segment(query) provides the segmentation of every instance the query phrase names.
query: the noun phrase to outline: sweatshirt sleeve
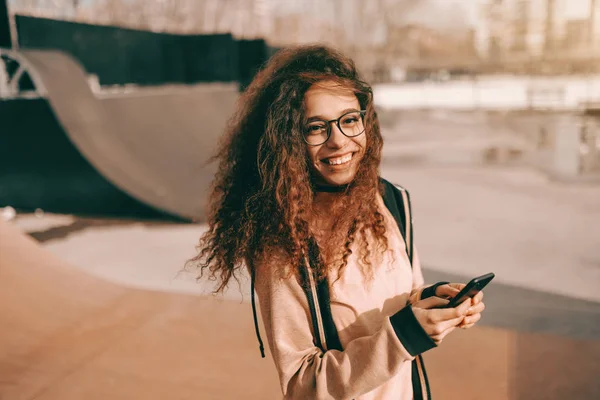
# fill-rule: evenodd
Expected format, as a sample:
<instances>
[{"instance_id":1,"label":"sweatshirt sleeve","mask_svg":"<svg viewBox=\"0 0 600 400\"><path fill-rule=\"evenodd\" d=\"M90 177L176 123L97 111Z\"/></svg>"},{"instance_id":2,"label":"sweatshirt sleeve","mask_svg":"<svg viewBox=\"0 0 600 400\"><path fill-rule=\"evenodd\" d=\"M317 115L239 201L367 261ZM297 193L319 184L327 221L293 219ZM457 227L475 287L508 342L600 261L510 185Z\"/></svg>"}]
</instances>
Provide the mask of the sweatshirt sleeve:
<instances>
[{"instance_id":1,"label":"sweatshirt sleeve","mask_svg":"<svg viewBox=\"0 0 600 400\"><path fill-rule=\"evenodd\" d=\"M271 268L264 266L257 269L255 285L260 304L261 313L267 336L269 345L279 376L280 384L285 399L330 399L353 398L377 388L394 376L405 362L413 360L415 356L435 346L416 319L409 305L385 320L380 329L375 334L356 339L347 344L343 351L334 350L322 351L313 343L312 325L307 298L295 276L283 279L271 272Z\"/></svg>"}]
</instances>

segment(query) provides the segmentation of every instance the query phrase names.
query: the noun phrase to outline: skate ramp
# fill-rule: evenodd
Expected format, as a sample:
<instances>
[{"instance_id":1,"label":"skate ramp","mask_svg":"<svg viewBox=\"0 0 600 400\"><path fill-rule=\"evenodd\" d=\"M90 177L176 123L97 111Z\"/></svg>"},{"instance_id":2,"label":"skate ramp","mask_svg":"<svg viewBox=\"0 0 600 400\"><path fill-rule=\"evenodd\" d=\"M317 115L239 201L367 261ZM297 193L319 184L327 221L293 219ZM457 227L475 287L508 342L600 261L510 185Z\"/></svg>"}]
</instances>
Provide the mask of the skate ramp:
<instances>
[{"instance_id":1,"label":"skate ramp","mask_svg":"<svg viewBox=\"0 0 600 400\"><path fill-rule=\"evenodd\" d=\"M155 208L184 218L202 220L209 186L216 171L216 164L207 164L234 108L238 95L238 86L233 84L215 84L167 89L146 89L100 97L95 96L88 85L86 72L74 59L64 53L56 51L27 50L20 53L34 71L32 75L36 84L42 86L57 118L70 139L81 153L106 179L131 196Z\"/></svg>"},{"instance_id":2,"label":"skate ramp","mask_svg":"<svg viewBox=\"0 0 600 400\"><path fill-rule=\"evenodd\" d=\"M276 373L270 354L261 360L254 334L250 304L196 296L126 288L91 276L57 258L12 225L0 221L0 327L0 399L72 400L85 399L281 399ZM430 351L425 356L434 397L446 399L531 399L600 398L600 386L597 381L600 347L598 342L490 328L483 325L465 332L459 331L449 336L439 348Z\"/></svg>"}]
</instances>

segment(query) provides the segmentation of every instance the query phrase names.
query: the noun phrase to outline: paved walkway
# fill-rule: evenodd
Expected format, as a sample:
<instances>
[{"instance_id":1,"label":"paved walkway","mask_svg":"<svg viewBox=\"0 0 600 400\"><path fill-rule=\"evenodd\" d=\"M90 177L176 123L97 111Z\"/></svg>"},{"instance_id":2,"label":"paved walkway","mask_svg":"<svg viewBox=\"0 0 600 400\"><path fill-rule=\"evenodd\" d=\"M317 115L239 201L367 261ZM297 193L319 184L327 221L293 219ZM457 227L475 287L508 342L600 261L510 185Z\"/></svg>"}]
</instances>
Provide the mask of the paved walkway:
<instances>
[{"instance_id":1,"label":"paved walkway","mask_svg":"<svg viewBox=\"0 0 600 400\"><path fill-rule=\"evenodd\" d=\"M96 278L65 262L20 232L17 226L0 222L0 325L9 328L0 330L0 378L0 398L5 399L150 399L275 399L280 397L276 374L268 353L266 360L260 359L254 336L250 307L247 303L213 299L205 297L129 288ZM597 340L576 340L554 335L526 333L482 325L467 331L459 331L448 337L440 347L427 353L426 357L433 393L440 399L590 399L600 397L600 386L597 381L600 344Z\"/></svg>"}]
</instances>

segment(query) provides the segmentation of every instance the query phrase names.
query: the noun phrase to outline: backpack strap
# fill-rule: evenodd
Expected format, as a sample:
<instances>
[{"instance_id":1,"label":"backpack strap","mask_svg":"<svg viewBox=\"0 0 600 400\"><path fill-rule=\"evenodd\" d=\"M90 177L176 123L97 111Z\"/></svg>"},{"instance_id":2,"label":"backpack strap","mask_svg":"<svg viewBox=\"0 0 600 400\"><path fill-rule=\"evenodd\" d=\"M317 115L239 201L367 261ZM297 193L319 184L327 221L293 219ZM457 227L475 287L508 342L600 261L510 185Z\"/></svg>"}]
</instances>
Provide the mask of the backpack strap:
<instances>
[{"instance_id":1,"label":"backpack strap","mask_svg":"<svg viewBox=\"0 0 600 400\"><path fill-rule=\"evenodd\" d=\"M302 286L307 297L312 320L314 341L316 346L324 352L330 349L343 350L331 311L329 285L327 279L315 282L313 268L319 265L321 261L318 250L318 246L314 239L309 242L309 255L305 268L301 268ZM397 223L401 234L404 239L407 254L412 268L413 262L413 224L409 194L407 190L399 185L395 185L380 177L380 183L383 187L383 201ZM422 357L419 353L412 363L412 380L414 399L418 400L431 399L430 387Z\"/></svg>"},{"instance_id":2,"label":"backpack strap","mask_svg":"<svg viewBox=\"0 0 600 400\"><path fill-rule=\"evenodd\" d=\"M413 225L410 198L408 191L404 188L394 184L380 177L380 183L384 186L383 197L384 203L396 221L397 223L406 246L406 251L412 267L413 261Z\"/></svg>"},{"instance_id":3,"label":"backpack strap","mask_svg":"<svg viewBox=\"0 0 600 400\"><path fill-rule=\"evenodd\" d=\"M325 352L330 349L342 350L341 342L331 313L329 283L326 278L317 282L314 277L314 270L320 265L321 261L317 244L312 238L309 243L309 252L305 268L300 268L300 274L302 286L307 298L311 315L315 345ZM406 250L412 266L412 223L409 193L400 186L395 185L384 179L380 178L380 182L383 187L383 199L386 206L396 221L406 244Z\"/></svg>"},{"instance_id":4,"label":"backpack strap","mask_svg":"<svg viewBox=\"0 0 600 400\"><path fill-rule=\"evenodd\" d=\"M408 191L404 188L398 185L393 184L382 178L379 179L384 188L383 200L386 206L396 221L398 225L405 242L406 250L412 268L413 264L414 243L413 245L413 224L410 197ZM418 354L412 362L412 372L411 376L414 396L414 400L420 400L431 399L430 385L428 379L422 355ZM435 292L435 284L433 289Z\"/></svg>"},{"instance_id":5,"label":"backpack strap","mask_svg":"<svg viewBox=\"0 0 600 400\"><path fill-rule=\"evenodd\" d=\"M335 324L331 313L329 283L327 279L316 281L314 271L321 264L321 260L318 249L318 245L314 239L309 240L309 254L305 264L305 268L300 268L300 274L302 281L302 286L307 298L312 320L314 343L318 347L324 352L329 349L342 350L341 344Z\"/></svg>"}]
</instances>

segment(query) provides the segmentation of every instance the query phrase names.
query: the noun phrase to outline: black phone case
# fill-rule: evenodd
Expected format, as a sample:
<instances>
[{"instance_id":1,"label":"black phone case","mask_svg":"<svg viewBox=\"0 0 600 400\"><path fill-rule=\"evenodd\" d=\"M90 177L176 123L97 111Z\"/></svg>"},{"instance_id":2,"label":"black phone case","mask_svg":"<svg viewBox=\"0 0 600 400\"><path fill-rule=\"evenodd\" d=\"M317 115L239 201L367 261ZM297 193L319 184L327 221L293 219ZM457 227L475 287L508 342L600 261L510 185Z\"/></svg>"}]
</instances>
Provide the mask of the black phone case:
<instances>
[{"instance_id":1,"label":"black phone case","mask_svg":"<svg viewBox=\"0 0 600 400\"><path fill-rule=\"evenodd\" d=\"M495 273L488 273L481 276L477 277L473 279L454 297L450 301L444 308L449 308L456 307L468 298L472 298L474 296L480 291L495 277Z\"/></svg>"}]
</instances>

